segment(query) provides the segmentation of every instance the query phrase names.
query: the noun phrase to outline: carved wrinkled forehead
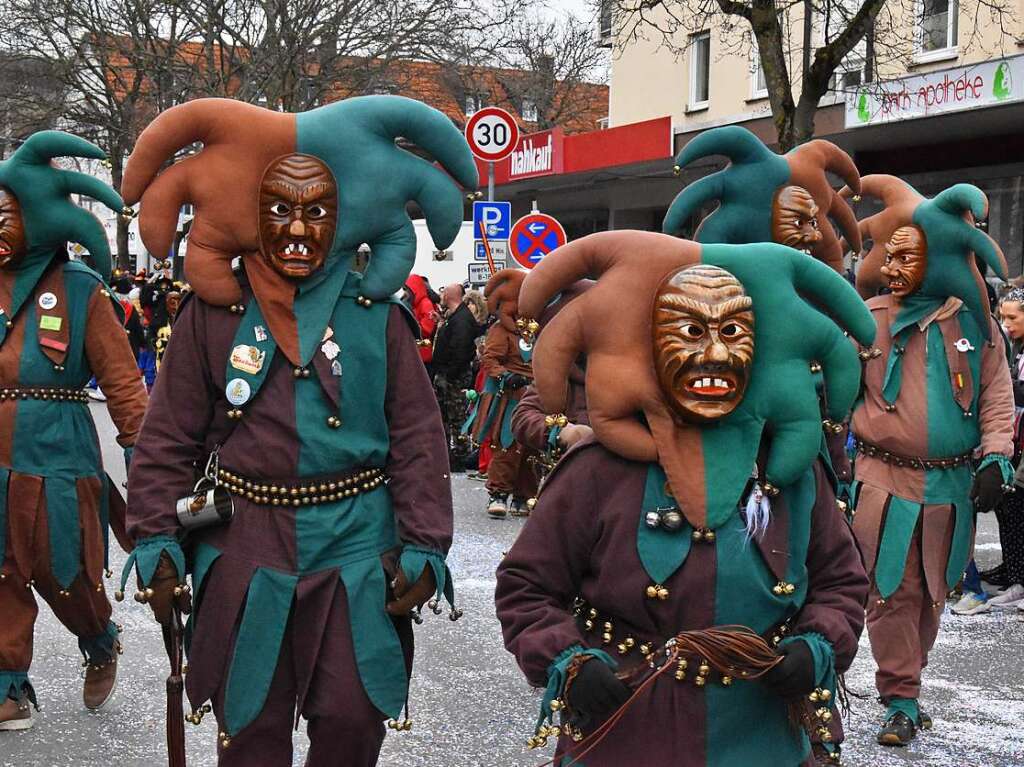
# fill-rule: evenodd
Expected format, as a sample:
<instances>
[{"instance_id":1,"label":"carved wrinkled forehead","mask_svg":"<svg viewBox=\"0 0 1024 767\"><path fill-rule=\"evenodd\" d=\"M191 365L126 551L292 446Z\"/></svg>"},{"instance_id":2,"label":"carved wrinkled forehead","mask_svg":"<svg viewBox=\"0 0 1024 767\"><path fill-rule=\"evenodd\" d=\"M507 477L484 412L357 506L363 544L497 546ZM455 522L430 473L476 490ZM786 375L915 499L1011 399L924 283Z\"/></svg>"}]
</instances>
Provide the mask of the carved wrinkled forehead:
<instances>
[{"instance_id":1,"label":"carved wrinkled forehead","mask_svg":"<svg viewBox=\"0 0 1024 767\"><path fill-rule=\"evenodd\" d=\"M324 190L336 194L336 185L333 175L327 165L317 157L305 154L289 154L279 158L269 165L264 175L262 186L264 192L268 192L275 186L282 183L294 187L303 188L312 182L319 182L324 184Z\"/></svg>"},{"instance_id":2,"label":"carved wrinkled forehead","mask_svg":"<svg viewBox=\"0 0 1024 767\"><path fill-rule=\"evenodd\" d=\"M794 185L790 185L779 190L777 197L779 205L784 208L794 210L809 210L818 208L813 197L808 190L803 187Z\"/></svg>"},{"instance_id":3,"label":"carved wrinkled forehead","mask_svg":"<svg viewBox=\"0 0 1024 767\"><path fill-rule=\"evenodd\" d=\"M8 210L16 210L20 208L20 205L15 195L7 187L0 186L0 208Z\"/></svg>"},{"instance_id":4,"label":"carved wrinkled forehead","mask_svg":"<svg viewBox=\"0 0 1024 767\"><path fill-rule=\"evenodd\" d=\"M689 267L674 273L660 286L657 296L657 304L658 308L682 309L700 309L715 308L719 314L728 313L750 309L752 305L752 301L737 278L729 272L716 266L700 264Z\"/></svg>"},{"instance_id":5,"label":"carved wrinkled forehead","mask_svg":"<svg viewBox=\"0 0 1024 767\"><path fill-rule=\"evenodd\" d=\"M895 230L886 246L886 250L905 250L910 249L922 254L926 253L927 249L926 237L923 231L917 226L910 225L900 227Z\"/></svg>"}]
</instances>

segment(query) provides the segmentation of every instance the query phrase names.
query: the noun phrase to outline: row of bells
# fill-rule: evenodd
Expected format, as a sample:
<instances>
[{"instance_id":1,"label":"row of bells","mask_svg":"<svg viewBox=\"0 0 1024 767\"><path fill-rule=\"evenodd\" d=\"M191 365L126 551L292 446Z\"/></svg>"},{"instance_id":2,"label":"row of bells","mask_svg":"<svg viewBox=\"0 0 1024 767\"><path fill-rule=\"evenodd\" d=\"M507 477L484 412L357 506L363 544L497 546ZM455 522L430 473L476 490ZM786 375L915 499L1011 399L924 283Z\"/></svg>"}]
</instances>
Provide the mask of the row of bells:
<instances>
[{"instance_id":1,"label":"row of bells","mask_svg":"<svg viewBox=\"0 0 1024 767\"><path fill-rule=\"evenodd\" d=\"M32 589L36 584L35 579L31 578L26 581L24 585L26 589ZM58 594L62 597L69 598L72 592L68 589L59 589ZM95 592L103 592L103 586L101 582L94 585ZM6 581L8 574L0 571L0 582ZM110 578L113 574L111 570L105 570L104 574L106 578Z\"/></svg>"},{"instance_id":2,"label":"row of bells","mask_svg":"<svg viewBox=\"0 0 1024 767\"><path fill-rule=\"evenodd\" d=\"M32 399L39 400L66 401L81 403L88 403L89 399L88 395L84 390L55 388L6 388L0 390L0 401L21 399L22 400Z\"/></svg>"},{"instance_id":3,"label":"row of bells","mask_svg":"<svg viewBox=\"0 0 1024 767\"><path fill-rule=\"evenodd\" d=\"M385 475L379 469L364 470L340 482L322 483L289 488L272 484L261 484L222 469L218 471L218 479L222 481L231 493L263 505L287 505L296 506L332 502L376 489L385 482Z\"/></svg>"},{"instance_id":4,"label":"row of bells","mask_svg":"<svg viewBox=\"0 0 1024 767\"><path fill-rule=\"evenodd\" d=\"M918 459L897 455L876 446L859 440L855 440L855 447L860 453L880 460L885 463L899 467L909 467L931 469L949 469L967 465L970 460L970 453L950 458L934 459L928 458Z\"/></svg>"}]
</instances>

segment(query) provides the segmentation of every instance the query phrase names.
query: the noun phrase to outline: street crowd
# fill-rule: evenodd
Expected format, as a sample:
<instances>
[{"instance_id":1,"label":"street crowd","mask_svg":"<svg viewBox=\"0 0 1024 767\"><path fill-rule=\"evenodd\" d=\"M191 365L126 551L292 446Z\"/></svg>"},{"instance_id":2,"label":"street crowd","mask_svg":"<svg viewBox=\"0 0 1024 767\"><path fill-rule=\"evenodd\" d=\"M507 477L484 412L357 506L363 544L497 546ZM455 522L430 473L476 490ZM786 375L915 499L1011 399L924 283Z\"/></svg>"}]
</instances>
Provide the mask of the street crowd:
<instances>
[{"instance_id":1,"label":"street crowd","mask_svg":"<svg viewBox=\"0 0 1024 767\"><path fill-rule=\"evenodd\" d=\"M676 166L723 154L731 163L679 191L659 231L597 231L562 246L529 271L503 268L480 291L455 282L438 290L412 271L416 241L406 204L417 201L438 247L447 247L461 227L466 193L480 184L466 141L443 114L411 99L378 96L343 100L297 115L219 99L200 99L166 109L145 129L128 161L120 191L50 160L103 156L93 144L56 130L34 134L0 168L0 740L37 723L32 640L39 595L77 640L84 659L83 705L101 710L115 693L122 638L106 594L111 539L129 554L114 597L147 605L162 630L171 671L169 715L166 732L171 765L183 765L184 719L216 718L218 765L290 766L294 725L307 719L309 767L376 765L386 730L408 731L415 627L431 614L463 617L447 556L454 532L451 473L484 481L489 518L527 517L515 543L497 564L495 607L505 646L530 684L543 691L531 747L555 742L559 767L818 766L840 764L848 705L844 679L867 628L881 705L877 743L902 748L933 723L921 699L922 679L949 598L955 614L1024 609L1024 500L1020 416L1024 409L1024 288L1011 282L1000 246L984 231L987 197L966 182L926 197L894 175L864 176L837 145L814 140L780 156L741 126L710 129L683 147ZM69 195L88 195L120 214L137 204L148 251L170 253L182 204L195 205L182 282L162 263L154 274L112 271L104 230ZM128 471L126 500L104 470L87 398L105 400ZM976 515L993 512L999 520L1003 564L980 573L972 560ZM411 136L436 164L405 151L397 138ZM88 245L89 263L68 256L68 241ZM167 165L180 149L200 144L203 150ZM842 269L850 255L860 261L851 281ZM867 216L861 196L880 202Z\"/></svg>"}]
</instances>

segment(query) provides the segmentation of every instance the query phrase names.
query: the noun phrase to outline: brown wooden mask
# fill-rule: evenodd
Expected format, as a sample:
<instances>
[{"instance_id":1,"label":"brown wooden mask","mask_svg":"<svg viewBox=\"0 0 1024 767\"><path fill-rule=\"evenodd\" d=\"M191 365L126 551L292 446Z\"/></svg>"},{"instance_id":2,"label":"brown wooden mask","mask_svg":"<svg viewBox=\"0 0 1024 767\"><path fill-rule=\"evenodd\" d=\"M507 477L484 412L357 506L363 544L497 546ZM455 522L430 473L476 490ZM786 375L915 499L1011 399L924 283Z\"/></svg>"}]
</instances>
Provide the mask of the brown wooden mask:
<instances>
[{"instance_id":1,"label":"brown wooden mask","mask_svg":"<svg viewBox=\"0 0 1024 767\"><path fill-rule=\"evenodd\" d=\"M262 254L275 271L291 280L304 280L322 266L332 246L336 226L338 206L337 186L329 168L320 160L310 155L290 154L277 159L269 166L262 179L259 204L259 228Z\"/></svg>"},{"instance_id":2,"label":"brown wooden mask","mask_svg":"<svg viewBox=\"0 0 1024 767\"><path fill-rule=\"evenodd\" d=\"M697 265L675 272L658 288L653 313L654 363L663 397L676 417L687 422L705 423L725 417L738 406L747 388L754 350L754 318L751 299L734 276L720 267Z\"/></svg>"},{"instance_id":3,"label":"brown wooden mask","mask_svg":"<svg viewBox=\"0 0 1024 767\"><path fill-rule=\"evenodd\" d=\"M774 242L808 253L822 240L822 233L818 225L819 208L809 191L799 186L790 185L782 188L775 194L772 205L772 237Z\"/></svg>"},{"instance_id":4,"label":"brown wooden mask","mask_svg":"<svg viewBox=\"0 0 1024 767\"><path fill-rule=\"evenodd\" d=\"M911 225L897 228L885 246L885 260L880 269L881 273L888 281L888 286L895 299L900 300L914 293L920 288L925 276L927 265L927 244L925 234L919 227Z\"/></svg>"},{"instance_id":5,"label":"brown wooden mask","mask_svg":"<svg viewBox=\"0 0 1024 767\"><path fill-rule=\"evenodd\" d=\"M14 267L19 263L26 253L26 238L20 205L16 197L7 189L0 187L0 268Z\"/></svg>"}]
</instances>

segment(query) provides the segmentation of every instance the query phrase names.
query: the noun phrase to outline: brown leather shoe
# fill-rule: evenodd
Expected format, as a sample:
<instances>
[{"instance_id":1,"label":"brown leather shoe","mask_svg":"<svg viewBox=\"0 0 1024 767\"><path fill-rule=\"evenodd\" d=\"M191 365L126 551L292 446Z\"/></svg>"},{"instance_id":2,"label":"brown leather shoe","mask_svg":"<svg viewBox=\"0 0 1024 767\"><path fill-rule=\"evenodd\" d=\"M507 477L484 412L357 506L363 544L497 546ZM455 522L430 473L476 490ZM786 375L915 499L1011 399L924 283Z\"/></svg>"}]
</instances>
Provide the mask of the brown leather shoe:
<instances>
[{"instance_id":1,"label":"brown leather shoe","mask_svg":"<svg viewBox=\"0 0 1024 767\"><path fill-rule=\"evenodd\" d=\"M90 664L86 666L85 679L83 689L83 699L85 707L91 710L99 710L111 700L116 689L118 652L115 645L115 651L111 660L100 666Z\"/></svg>"},{"instance_id":2,"label":"brown leather shoe","mask_svg":"<svg viewBox=\"0 0 1024 767\"><path fill-rule=\"evenodd\" d=\"M9 731L26 730L35 725L29 701L25 699L18 701L7 697L0 705L0 731Z\"/></svg>"}]
</instances>

